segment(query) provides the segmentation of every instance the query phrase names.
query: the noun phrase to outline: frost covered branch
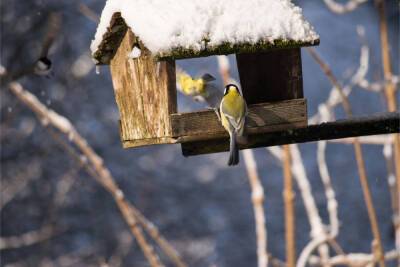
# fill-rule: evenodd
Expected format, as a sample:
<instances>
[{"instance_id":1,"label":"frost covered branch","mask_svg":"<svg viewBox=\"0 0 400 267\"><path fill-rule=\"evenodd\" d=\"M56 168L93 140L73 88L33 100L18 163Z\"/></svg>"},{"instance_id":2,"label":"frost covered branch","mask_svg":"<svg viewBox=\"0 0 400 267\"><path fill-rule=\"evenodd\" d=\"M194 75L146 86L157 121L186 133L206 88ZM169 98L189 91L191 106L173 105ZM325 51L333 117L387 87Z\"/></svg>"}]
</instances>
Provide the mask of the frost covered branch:
<instances>
[{"instance_id":1,"label":"frost covered branch","mask_svg":"<svg viewBox=\"0 0 400 267\"><path fill-rule=\"evenodd\" d=\"M0 210L16 196L20 192L28 185L30 181L31 181L37 177L40 176L41 170L38 162L34 161L28 163L29 168L23 170L19 170L14 174L12 178L6 180L11 180L6 183L2 181L1 189L0 204Z\"/></svg>"},{"instance_id":2,"label":"frost covered branch","mask_svg":"<svg viewBox=\"0 0 400 267\"><path fill-rule=\"evenodd\" d=\"M44 225L46 226L42 226L39 230L33 230L17 236L5 237L0 237L0 250L9 249L13 249L31 245L41 242L48 239L52 238L57 232L52 225Z\"/></svg>"},{"instance_id":3,"label":"frost covered branch","mask_svg":"<svg viewBox=\"0 0 400 267\"><path fill-rule=\"evenodd\" d=\"M348 0L345 4L341 4L339 3L335 0L324 0L325 3L328 8L333 12L338 14L342 14L347 13L353 11L362 4L366 3L368 1L366 0Z\"/></svg>"},{"instance_id":4,"label":"frost covered branch","mask_svg":"<svg viewBox=\"0 0 400 267\"><path fill-rule=\"evenodd\" d=\"M82 14L90 20L95 23L99 23L99 18L98 14L97 14L90 8L85 4L83 3L79 3L78 8L79 12Z\"/></svg>"},{"instance_id":5,"label":"frost covered branch","mask_svg":"<svg viewBox=\"0 0 400 267\"><path fill-rule=\"evenodd\" d=\"M393 75L392 68L392 64L390 54L389 39L388 34L385 5L385 1L381 0L375 0L376 5L379 17L380 36L381 46L382 62L385 81L390 81L385 83L384 91L385 93L387 105L387 109L392 112L397 110L397 99L395 85L394 83L391 83ZM395 214L395 230L396 248L400 250L400 202L400 135L396 134L392 136L394 141L393 148L394 152L395 172L397 187L397 217ZM398 263L400 264L400 260Z\"/></svg>"},{"instance_id":6,"label":"frost covered branch","mask_svg":"<svg viewBox=\"0 0 400 267\"><path fill-rule=\"evenodd\" d=\"M34 95L27 91L17 82L12 82L8 85L13 94L36 114L44 126L51 125L67 136L70 141L77 147L83 156L79 157L89 171L93 178L103 186L112 196L124 218L151 266L162 266L162 265L152 246L147 241L139 224L138 217L134 215L140 212L131 208L133 207L125 198L123 193L116 184L114 179L108 169L104 166L102 158L89 146L87 142L76 130L69 120L43 105ZM171 247L170 251L165 253L169 256L171 251L175 252L175 259L179 257L176 252ZM175 262L177 266L185 266L181 260L179 263Z\"/></svg>"},{"instance_id":7,"label":"frost covered branch","mask_svg":"<svg viewBox=\"0 0 400 267\"><path fill-rule=\"evenodd\" d=\"M379 259L380 266L383 267L385 266L383 251L383 246L381 240L380 233L372 198L368 183L362 151L361 145L356 137L354 139L353 144L354 148L358 171L363 192L365 203L367 207L368 214L374 238L373 244L377 244L373 246L373 251L375 252L375 256ZM313 59L317 62L325 74L331 82L338 92L341 98L342 105L348 117L352 117L352 111L350 103L342 87L334 75L330 68L322 59L313 48L307 48L307 50L311 55Z\"/></svg>"},{"instance_id":8,"label":"frost covered branch","mask_svg":"<svg viewBox=\"0 0 400 267\"><path fill-rule=\"evenodd\" d=\"M265 220L264 206L264 190L260 181L257 170L257 167L253 152L252 150L247 149L243 151L243 156L251 189L251 195L253 206L255 218L256 225L257 247L258 263L258 267L268 267L267 244L267 236Z\"/></svg>"},{"instance_id":9,"label":"frost covered branch","mask_svg":"<svg viewBox=\"0 0 400 267\"><path fill-rule=\"evenodd\" d=\"M376 261L373 254L357 253L351 253L343 255L339 255L329 258L329 266L344 265L353 266L355 267L368 266L376 264ZM400 259L400 251L392 250L393 251L386 252L384 257L385 261L398 260ZM312 266L320 266L321 262L319 258L315 256L311 256L309 262Z\"/></svg>"},{"instance_id":10,"label":"frost covered branch","mask_svg":"<svg viewBox=\"0 0 400 267\"><path fill-rule=\"evenodd\" d=\"M358 137L359 141L361 144L372 145L385 145L390 144L394 141L393 140L392 136L388 135L378 135L374 136L368 136ZM353 144L354 140L354 138L345 138L343 139L335 139L327 141L330 143L347 144Z\"/></svg>"}]
</instances>

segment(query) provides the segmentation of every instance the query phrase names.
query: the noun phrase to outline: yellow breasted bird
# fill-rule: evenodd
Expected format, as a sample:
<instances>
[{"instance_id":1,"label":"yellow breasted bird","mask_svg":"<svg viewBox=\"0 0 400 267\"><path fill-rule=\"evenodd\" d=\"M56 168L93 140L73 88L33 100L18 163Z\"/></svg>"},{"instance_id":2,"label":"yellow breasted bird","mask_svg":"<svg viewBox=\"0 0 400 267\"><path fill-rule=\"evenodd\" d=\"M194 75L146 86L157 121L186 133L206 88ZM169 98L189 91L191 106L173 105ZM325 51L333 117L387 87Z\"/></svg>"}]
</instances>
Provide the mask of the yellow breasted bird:
<instances>
[{"instance_id":1,"label":"yellow breasted bird","mask_svg":"<svg viewBox=\"0 0 400 267\"><path fill-rule=\"evenodd\" d=\"M177 88L184 94L191 97L196 101L205 102L209 107L213 108L217 108L220 101L222 97L222 93L212 82L216 80L213 76L207 73L198 78L194 78L181 69L177 68Z\"/></svg>"},{"instance_id":2,"label":"yellow breasted bird","mask_svg":"<svg viewBox=\"0 0 400 267\"><path fill-rule=\"evenodd\" d=\"M240 90L236 85L232 84L228 84L225 88L223 97L220 104L220 112L221 122L223 126L228 132L230 136L230 153L228 162L228 166L237 165L239 161L239 150L237 144L237 138L243 136L245 125L245 118L247 114L247 106L245 101L241 94Z\"/></svg>"}]
</instances>

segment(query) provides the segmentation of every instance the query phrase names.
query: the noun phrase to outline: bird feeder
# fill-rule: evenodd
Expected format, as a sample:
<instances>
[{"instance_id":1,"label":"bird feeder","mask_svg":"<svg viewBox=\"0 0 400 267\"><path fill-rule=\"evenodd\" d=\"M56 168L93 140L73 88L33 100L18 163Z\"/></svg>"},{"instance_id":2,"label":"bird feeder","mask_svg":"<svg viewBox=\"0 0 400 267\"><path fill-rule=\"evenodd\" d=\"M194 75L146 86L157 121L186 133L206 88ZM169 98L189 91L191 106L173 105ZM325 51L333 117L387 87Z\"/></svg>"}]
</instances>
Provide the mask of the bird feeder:
<instances>
[{"instance_id":1,"label":"bird feeder","mask_svg":"<svg viewBox=\"0 0 400 267\"><path fill-rule=\"evenodd\" d=\"M123 147L128 148L148 145L181 143L184 156L197 154L195 147L205 149L206 153L219 152L228 148L228 136L213 110L178 113L177 108L175 60L226 54L235 54L243 95L249 107L246 128L250 140L263 133L307 126L307 104L303 94L301 57L300 48L304 46L317 45L319 41L318 36L304 19L299 8L295 6L288 0L275 0L255 1L227 0L215 1L208 6L198 0L188 1L161 1L130 1L108 0L102 14L99 26L91 48L93 57L98 65L107 63L110 67L115 95L120 115L120 133ZM226 145L222 146L210 145L218 139ZM240 149L247 148L243 144Z\"/></svg>"}]
</instances>

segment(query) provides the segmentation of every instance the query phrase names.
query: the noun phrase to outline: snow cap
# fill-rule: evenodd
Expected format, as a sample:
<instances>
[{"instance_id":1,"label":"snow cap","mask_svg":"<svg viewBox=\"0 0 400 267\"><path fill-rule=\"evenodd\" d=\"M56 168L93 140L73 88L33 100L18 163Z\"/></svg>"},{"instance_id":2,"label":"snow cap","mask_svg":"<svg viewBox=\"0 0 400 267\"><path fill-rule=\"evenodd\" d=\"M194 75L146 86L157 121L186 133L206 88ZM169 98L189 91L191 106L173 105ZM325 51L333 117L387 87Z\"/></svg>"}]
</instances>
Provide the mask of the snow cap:
<instances>
[{"instance_id":1,"label":"snow cap","mask_svg":"<svg viewBox=\"0 0 400 267\"><path fill-rule=\"evenodd\" d=\"M235 53L235 49L244 44L248 51L265 50L278 46L287 47L310 45L319 43L319 37L310 24L303 17L301 8L297 7L289 0L188 0L181 1L172 0L107 0L101 16L95 37L91 44L92 55L99 63L103 63L99 56L102 42L111 29L110 23L114 14L120 13L126 24L140 40L147 49L157 57L180 57L178 52L186 51L181 57L202 56L208 51L208 55L215 54Z\"/></svg>"}]
</instances>

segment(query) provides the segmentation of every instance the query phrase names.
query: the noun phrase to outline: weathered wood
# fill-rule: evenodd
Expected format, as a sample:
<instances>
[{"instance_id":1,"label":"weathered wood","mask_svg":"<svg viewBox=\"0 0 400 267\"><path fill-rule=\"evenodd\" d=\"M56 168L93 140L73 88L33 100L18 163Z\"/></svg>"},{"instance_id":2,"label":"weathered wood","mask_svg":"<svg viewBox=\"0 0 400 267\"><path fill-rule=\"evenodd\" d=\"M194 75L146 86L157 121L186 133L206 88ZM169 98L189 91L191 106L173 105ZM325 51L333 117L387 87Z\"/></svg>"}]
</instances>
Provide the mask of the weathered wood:
<instances>
[{"instance_id":1,"label":"weathered wood","mask_svg":"<svg viewBox=\"0 0 400 267\"><path fill-rule=\"evenodd\" d=\"M174 139L170 138L171 132L170 114L176 113L176 95L175 72L175 61L156 62L147 49L140 44L130 30L127 31L123 40L110 65L115 95L120 114L120 127L121 137L124 147L159 143L161 139L163 143L175 143ZM142 52L140 57L136 59L132 59L128 57L134 45L139 45Z\"/></svg>"},{"instance_id":2,"label":"weathered wood","mask_svg":"<svg viewBox=\"0 0 400 267\"><path fill-rule=\"evenodd\" d=\"M289 99L302 98L303 96L302 73L301 56L300 48L279 50L261 53L245 54L236 54L238 70L244 98L248 104L252 104L265 102L278 101Z\"/></svg>"},{"instance_id":3,"label":"weathered wood","mask_svg":"<svg viewBox=\"0 0 400 267\"><path fill-rule=\"evenodd\" d=\"M307 108L305 99L296 99L271 103L264 103L249 106L249 113L246 122L246 132L250 134L255 133L267 132L304 126L307 124ZM172 135L177 138L177 141L182 143L191 141L213 139L228 136L227 132L225 131L213 110L193 112L175 114L171 114L172 131Z\"/></svg>"},{"instance_id":4,"label":"weathered wood","mask_svg":"<svg viewBox=\"0 0 400 267\"><path fill-rule=\"evenodd\" d=\"M96 64L110 64L111 59L112 59L117 51L120 44L126 33L128 28L124 20L121 16L121 13L118 12L113 14L110 24L110 26L107 30L105 34L103 35L103 39L99 46L98 50L93 54L93 58L97 61Z\"/></svg>"},{"instance_id":5,"label":"weathered wood","mask_svg":"<svg viewBox=\"0 0 400 267\"><path fill-rule=\"evenodd\" d=\"M249 135L247 145L239 145L240 149L263 147L280 145L298 143L311 142L323 140L328 140L352 137L394 133L400 133L400 112L388 112L367 116L330 122L289 130L266 133L253 134ZM228 151L229 147L229 139L225 137L217 139L205 141L201 141L193 142L186 146L182 143L182 151L184 156L189 156L219 152Z\"/></svg>"}]
</instances>

